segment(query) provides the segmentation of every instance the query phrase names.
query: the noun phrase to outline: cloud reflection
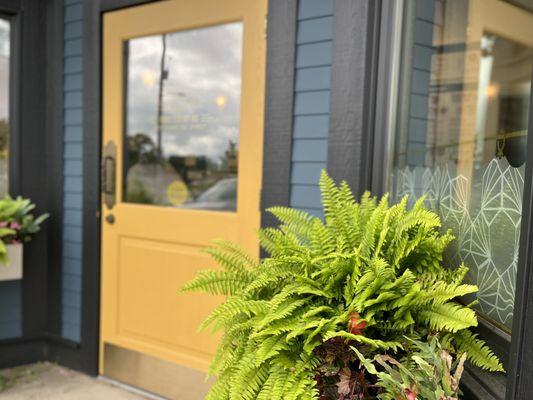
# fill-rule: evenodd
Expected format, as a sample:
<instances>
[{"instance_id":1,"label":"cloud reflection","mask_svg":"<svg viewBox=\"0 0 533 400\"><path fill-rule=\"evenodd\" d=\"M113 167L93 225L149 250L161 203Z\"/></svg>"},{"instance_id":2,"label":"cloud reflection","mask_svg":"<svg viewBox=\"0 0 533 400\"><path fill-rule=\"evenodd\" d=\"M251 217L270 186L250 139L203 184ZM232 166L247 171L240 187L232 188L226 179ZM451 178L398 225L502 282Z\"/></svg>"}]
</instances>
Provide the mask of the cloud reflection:
<instances>
[{"instance_id":1,"label":"cloud reflection","mask_svg":"<svg viewBox=\"0 0 533 400\"><path fill-rule=\"evenodd\" d=\"M205 156L217 163L223 156L230 141L238 143L240 112L242 49L242 23L232 23L217 26L167 34L165 65L168 75L163 81L162 102L162 149L165 159L172 155L187 156L191 155ZM133 39L129 41L127 107L127 135L132 136L142 132L157 142L158 106L161 56L163 50L162 39L160 35Z\"/></svg>"}]
</instances>

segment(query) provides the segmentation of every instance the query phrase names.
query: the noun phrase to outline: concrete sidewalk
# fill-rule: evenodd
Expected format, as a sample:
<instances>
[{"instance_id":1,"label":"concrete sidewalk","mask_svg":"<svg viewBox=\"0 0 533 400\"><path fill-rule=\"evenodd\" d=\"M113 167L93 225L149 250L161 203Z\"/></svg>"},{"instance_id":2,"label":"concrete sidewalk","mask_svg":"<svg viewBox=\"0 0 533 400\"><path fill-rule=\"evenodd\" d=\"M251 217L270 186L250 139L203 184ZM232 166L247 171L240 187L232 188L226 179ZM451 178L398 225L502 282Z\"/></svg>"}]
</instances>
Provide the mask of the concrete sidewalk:
<instances>
[{"instance_id":1,"label":"concrete sidewalk","mask_svg":"<svg viewBox=\"0 0 533 400\"><path fill-rule=\"evenodd\" d=\"M102 380L93 378L50 363L41 363L7 370L0 371L0 400L145 400L151 398L138 393L135 393Z\"/></svg>"}]
</instances>

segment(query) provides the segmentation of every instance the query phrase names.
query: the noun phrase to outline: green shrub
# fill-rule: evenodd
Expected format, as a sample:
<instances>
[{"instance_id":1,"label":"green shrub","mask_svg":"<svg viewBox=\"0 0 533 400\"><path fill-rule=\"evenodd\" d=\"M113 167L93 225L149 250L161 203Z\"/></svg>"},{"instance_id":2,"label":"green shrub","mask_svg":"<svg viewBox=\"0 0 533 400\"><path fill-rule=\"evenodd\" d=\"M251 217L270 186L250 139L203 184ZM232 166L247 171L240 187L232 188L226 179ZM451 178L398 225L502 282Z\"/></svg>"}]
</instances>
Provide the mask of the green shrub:
<instances>
[{"instance_id":1,"label":"green shrub","mask_svg":"<svg viewBox=\"0 0 533 400\"><path fill-rule=\"evenodd\" d=\"M358 357L386 356L410 360L412 343L429 343L434 336L444 350L460 359L464 352L473 364L491 371L503 371L500 362L485 344L468 330L478 324L473 309L456 301L460 297L477 291L477 287L461 283L468 269L464 265L449 270L442 265L442 252L453 239L451 232L441 234L439 217L424 207L422 198L409 210L406 197L400 203L390 206L388 195L378 201L366 193L358 204L345 182L338 186L323 172L320 182L325 221L299 210L277 207L270 209L280 222L279 228L268 228L260 231L260 243L270 256L259 262L247 255L236 245L219 240L209 252L223 269L204 271L184 287L183 291L205 291L212 294L228 296L226 302L213 311L201 327L212 326L214 331L223 330L223 336L209 373L219 376L207 398L212 400L237 399L255 400L339 398L349 399L357 397L327 397L332 387L337 390L344 370L348 369L359 375L361 386L354 380L352 388L360 398L373 398L385 392L378 379ZM384 365L376 365L377 371L383 370Z\"/></svg>"}]
</instances>

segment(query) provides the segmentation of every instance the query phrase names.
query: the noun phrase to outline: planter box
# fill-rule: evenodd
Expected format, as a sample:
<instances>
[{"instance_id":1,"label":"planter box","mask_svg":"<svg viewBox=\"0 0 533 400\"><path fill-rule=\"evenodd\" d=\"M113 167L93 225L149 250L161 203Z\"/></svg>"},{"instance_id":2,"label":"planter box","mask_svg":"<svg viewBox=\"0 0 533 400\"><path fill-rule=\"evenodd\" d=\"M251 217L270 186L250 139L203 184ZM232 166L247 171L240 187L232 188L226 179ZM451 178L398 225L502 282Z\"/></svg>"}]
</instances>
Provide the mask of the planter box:
<instances>
[{"instance_id":1,"label":"planter box","mask_svg":"<svg viewBox=\"0 0 533 400\"><path fill-rule=\"evenodd\" d=\"M7 265L0 263L0 281L20 280L23 276L23 244L11 244L6 246L7 252L8 261Z\"/></svg>"}]
</instances>

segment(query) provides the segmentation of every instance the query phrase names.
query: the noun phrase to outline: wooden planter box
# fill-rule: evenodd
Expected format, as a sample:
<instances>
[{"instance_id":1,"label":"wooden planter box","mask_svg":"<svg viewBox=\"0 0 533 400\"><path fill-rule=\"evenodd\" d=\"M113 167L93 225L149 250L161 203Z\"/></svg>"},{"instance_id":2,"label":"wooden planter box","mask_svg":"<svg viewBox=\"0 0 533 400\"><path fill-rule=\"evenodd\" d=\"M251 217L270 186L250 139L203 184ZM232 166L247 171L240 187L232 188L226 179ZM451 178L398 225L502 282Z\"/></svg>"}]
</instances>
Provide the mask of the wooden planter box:
<instances>
[{"instance_id":1,"label":"wooden planter box","mask_svg":"<svg viewBox=\"0 0 533 400\"><path fill-rule=\"evenodd\" d=\"M4 264L0 263L0 281L5 281L18 280L22 279L23 275L23 244L11 244L6 246L7 250L8 263Z\"/></svg>"}]
</instances>

